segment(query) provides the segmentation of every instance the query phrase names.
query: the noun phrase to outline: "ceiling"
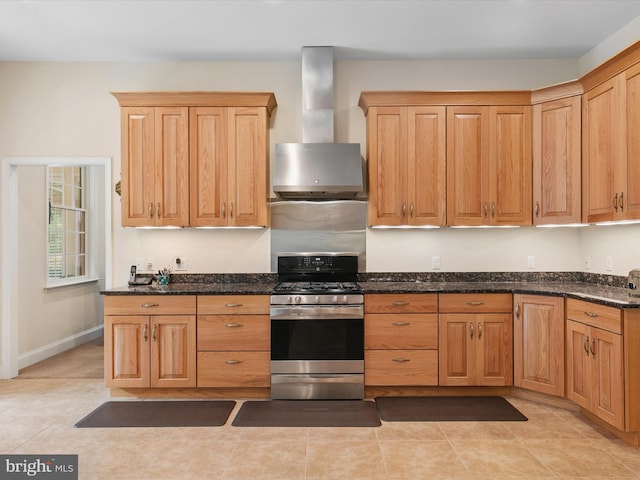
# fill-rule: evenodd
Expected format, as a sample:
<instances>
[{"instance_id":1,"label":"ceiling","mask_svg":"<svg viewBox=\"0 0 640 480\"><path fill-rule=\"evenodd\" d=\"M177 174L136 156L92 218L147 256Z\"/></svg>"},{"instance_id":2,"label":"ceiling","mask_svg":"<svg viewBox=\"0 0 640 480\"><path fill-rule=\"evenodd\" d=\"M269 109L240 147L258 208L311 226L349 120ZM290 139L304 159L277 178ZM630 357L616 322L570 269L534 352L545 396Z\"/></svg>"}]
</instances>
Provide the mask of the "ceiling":
<instances>
[{"instance_id":1,"label":"ceiling","mask_svg":"<svg viewBox=\"0 0 640 480\"><path fill-rule=\"evenodd\" d=\"M477 59L542 58L577 59L640 15L640 0L307 0L103 0L0 0L0 61L286 61L299 59L302 46L333 45L336 60Z\"/></svg>"}]
</instances>

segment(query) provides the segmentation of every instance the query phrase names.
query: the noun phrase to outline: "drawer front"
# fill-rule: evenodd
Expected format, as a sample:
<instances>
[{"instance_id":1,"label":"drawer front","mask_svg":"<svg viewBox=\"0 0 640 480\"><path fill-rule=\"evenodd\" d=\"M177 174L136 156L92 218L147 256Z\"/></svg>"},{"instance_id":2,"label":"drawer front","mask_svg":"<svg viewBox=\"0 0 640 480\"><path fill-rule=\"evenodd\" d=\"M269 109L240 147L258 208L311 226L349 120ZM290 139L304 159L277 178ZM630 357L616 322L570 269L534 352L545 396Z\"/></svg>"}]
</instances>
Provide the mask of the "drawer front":
<instances>
[{"instance_id":1,"label":"drawer front","mask_svg":"<svg viewBox=\"0 0 640 480\"><path fill-rule=\"evenodd\" d=\"M223 314L229 315L238 314L251 314L255 315L264 314L269 315L270 296L266 295L209 295L207 296L198 296L197 308L199 314L210 314L208 315Z\"/></svg>"},{"instance_id":2,"label":"drawer front","mask_svg":"<svg viewBox=\"0 0 640 480\"><path fill-rule=\"evenodd\" d=\"M436 314L365 314L365 349L438 349L438 323Z\"/></svg>"},{"instance_id":3,"label":"drawer front","mask_svg":"<svg viewBox=\"0 0 640 480\"><path fill-rule=\"evenodd\" d=\"M622 310L589 302L573 299L567 299L566 304L566 317L568 319L616 333L622 334Z\"/></svg>"},{"instance_id":4,"label":"drawer front","mask_svg":"<svg viewBox=\"0 0 640 480\"><path fill-rule=\"evenodd\" d=\"M108 295L104 297L104 311L105 315L154 315L187 314L194 315L196 312L196 296L168 295L130 295L112 296Z\"/></svg>"},{"instance_id":5,"label":"drawer front","mask_svg":"<svg viewBox=\"0 0 640 480\"><path fill-rule=\"evenodd\" d=\"M365 297L365 313L437 313L438 309L438 301L437 294L367 294Z\"/></svg>"},{"instance_id":6,"label":"drawer front","mask_svg":"<svg viewBox=\"0 0 640 480\"><path fill-rule=\"evenodd\" d=\"M197 387L270 387L270 352L198 352Z\"/></svg>"},{"instance_id":7,"label":"drawer front","mask_svg":"<svg viewBox=\"0 0 640 480\"><path fill-rule=\"evenodd\" d=\"M365 385L376 386L393 386L416 385L432 386L438 384L438 355L437 350L366 350L365 355Z\"/></svg>"},{"instance_id":8,"label":"drawer front","mask_svg":"<svg viewBox=\"0 0 640 480\"><path fill-rule=\"evenodd\" d=\"M512 313L512 294L508 293L492 294L481 293L479 294L474 293L470 294L465 293L463 294L439 294L439 311L443 313Z\"/></svg>"},{"instance_id":9,"label":"drawer front","mask_svg":"<svg viewBox=\"0 0 640 480\"><path fill-rule=\"evenodd\" d=\"M197 350L233 351L261 351L270 350L270 323L269 316L263 315L199 315L197 321Z\"/></svg>"}]
</instances>

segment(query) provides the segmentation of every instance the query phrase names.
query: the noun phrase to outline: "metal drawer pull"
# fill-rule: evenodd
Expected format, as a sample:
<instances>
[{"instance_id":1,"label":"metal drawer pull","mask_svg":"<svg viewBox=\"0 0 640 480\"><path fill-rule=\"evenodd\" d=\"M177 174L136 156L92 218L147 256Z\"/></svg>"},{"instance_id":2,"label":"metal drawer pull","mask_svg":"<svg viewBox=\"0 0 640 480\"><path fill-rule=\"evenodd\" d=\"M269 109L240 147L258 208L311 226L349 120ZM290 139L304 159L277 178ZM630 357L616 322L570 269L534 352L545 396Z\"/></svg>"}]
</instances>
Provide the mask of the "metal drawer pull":
<instances>
[{"instance_id":1,"label":"metal drawer pull","mask_svg":"<svg viewBox=\"0 0 640 480\"><path fill-rule=\"evenodd\" d=\"M478 339L480 340L482 337L482 323L480 322L478 322Z\"/></svg>"},{"instance_id":2,"label":"metal drawer pull","mask_svg":"<svg viewBox=\"0 0 640 480\"><path fill-rule=\"evenodd\" d=\"M228 323L224 325L229 328L236 328L244 326L242 325L244 324L234 323Z\"/></svg>"},{"instance_id":3,"label":"metal drawer pull","mask_svg":"<svg viewBox=\"0 0 640 480\"><path fill-rule=\"evenodd\" d=\"M159 307L160 305L156 303L145 303L141 304L142 309L143 308L146 308Z\"/></svg>"},{"instance_id":4,"label":"metal drawer pull","mask_svg":"<svg viewBox=\"0 0 640 480\"><path fill-rule=\"evenodd\" d=\"M153 341L156 341L156 325L155 322L152 328L152 337Z\"/></svg>"},{"instance_id":5,"label":"metal drawer pull","mask_svg":"<svg viewBox=\"0 0 640 480\"><path fill-rule=\"evenodd\" d=\"M588 356L589 354L589 336L586 336L584 342L583 347Z\"/></svg>"},{"instance_id":6,"label":"metal drawer pull","mask_svg":"<svg viewBox=\"0 0 640 480\"><path fill-rule=\"evenodd\" d=\"M410 302L404 301L396 301L391 304L394 306L405 306L410 305Z\"/></svg>"},{"instance_id":7,"label":"metal drawer pull","mask_svg":"<svg viewBox=\"0 0 640 480\"><path fill-rule=\"evenodd\" d=\"M225 364L232 365L240 364L243 363L242 360L225 360Z\"/></svg>"},{"instance_id":8,"label":"metal drawer pull","mask_svg":"<svg viewBox=\"0 0 640 480\"><path fill-rule=\"evenodd\" d=\"M483 305L484 303L485 302L477 301L471 301L467 302L467 305L476 306Z\"/></svg>"},{"instance_id":9,"label":"metal drawer pull","mask_svg":"<svg viewBox=\"0 0 640 480\"><path fill-rule=\"evenodd\" d=\"M591 341L590 346L590 350L593 357L595 358L596 354L595 347L595 338L592 338Z\"/></svg>"},{"instance_id":10,"label":"metal drawer pull","mask_svg":"<svg viewBox=\"0 0 640 480\"><path fill-rule=\"evenodd\" d=\"M410 322L393 322L392 325L395 326L406 326L410 325Z\"/></svg>"},{"instance_id":11,"label":"metal drawer pull","mask_svg":"<svg viewBox=\"0 0 640 480\"><path fill-rule=\"evenodd\" d=\"M228 303L224 305L227 307L231 307L229 308L237 307L241 307L244 305L240 303Z\"/></svg>"},{"instance_id":12,"label":"metal drawer pull","mask_svg":"<svg viewBox=\"0 0 640 480\"><path fill-rule=\"evenodd\" d=\"M584 311L585 315L589 317L594 318L598 317L598 314L591 312Z\"/></svg>"},{"instance_id":13,"label":"metal drawer pull","mask_svg":"<svg viewBox=\"0 0 640 480\"><path fill-rule=\"evenodd\" d=\"M470 332L470 339L473 339L474 335L474 324L473 322L469 322Z\"/></svg>"},{"instance_id":14,"label":"metal drawer pull","mask_svg":"<svg viewBox=\"0 0 640 480\"><path fill-rule=\"evenodd\" d=\"M143 325L143 337L144 341L147 341L148 338L147 333L147 324Z\"/></svg>"},{"instance_id":15,"label":"metal drawer pull","mask_svg":"<svg viewBox=\"0 0 640 480\"><path fill-rule=\"evenodd\" d=\"M400 363L405 363L410 362L410 359L404 358L393 358L393 362Z\"/></svg>"}]
</instances>

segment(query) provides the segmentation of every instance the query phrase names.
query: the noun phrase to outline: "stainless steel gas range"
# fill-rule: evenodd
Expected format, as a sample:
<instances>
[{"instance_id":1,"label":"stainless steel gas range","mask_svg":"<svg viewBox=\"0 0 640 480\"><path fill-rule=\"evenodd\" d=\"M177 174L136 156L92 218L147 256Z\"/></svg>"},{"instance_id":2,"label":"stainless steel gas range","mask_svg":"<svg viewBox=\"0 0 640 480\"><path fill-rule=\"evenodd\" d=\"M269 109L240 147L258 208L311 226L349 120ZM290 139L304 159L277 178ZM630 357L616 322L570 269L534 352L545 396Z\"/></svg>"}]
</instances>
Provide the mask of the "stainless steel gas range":
<instances>
[{"instance_id":1,"label":"stainless steel gas range","mask_svg":"<svg viewBox=\"0 0 640 480\"><path fill-rule=\"evenodd\" d=\"M275 399L362 399L364 395L364 311L362 291L357 283L358 255L353 253L287 253L278 255L278 283L271 295L271 397Z\"/></svg>"}]
</instances>

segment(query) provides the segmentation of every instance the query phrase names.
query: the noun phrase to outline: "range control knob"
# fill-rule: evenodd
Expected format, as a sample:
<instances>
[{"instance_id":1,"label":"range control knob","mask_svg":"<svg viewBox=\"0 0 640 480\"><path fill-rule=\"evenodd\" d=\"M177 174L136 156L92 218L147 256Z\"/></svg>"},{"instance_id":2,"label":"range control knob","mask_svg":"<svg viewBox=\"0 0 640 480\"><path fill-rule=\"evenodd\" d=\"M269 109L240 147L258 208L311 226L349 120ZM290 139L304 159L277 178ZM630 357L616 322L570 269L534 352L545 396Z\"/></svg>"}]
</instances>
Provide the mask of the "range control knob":
<instances>
[{"instance_id":1,"label":"range control knob","mask_svg":"<svg viewBox=\"0 0 640 480\"><path fill-rule=\"evenodd\" d=\"M335 294L333 297L332 295L332 303L336 303L338 302L338 298Z\"/></svg>"},{"instance_id":2,"label":"range control knob","mask_svg":"<svg viewBox=\"0 0 640 480\"><path fill-rule=\"evenodd\" d=\"M315 296L314 298L314 302L317 304L321 303L320 302L320 300L319 296Z\"/></svg>"},{"instance_id":3,"label":"range control knob","mask_svg":"<svg viewBox=\"0 0 640 480\"><path fill-rule=\"evenodd\" d=\"M300 296L296 296L294 300L296 304L300 304L302 300Z\"/></svg>"},{"instance_id":4,"label":"range control knob","mask_svg":"<svg viewBox=\"0 0 640 480\"><path fill-rule=\"evenodd\" d=\"M288 298L287 296L287 304L291 304L293 303L293 299L290 295Z\"/></svg>"}]
</instances>

